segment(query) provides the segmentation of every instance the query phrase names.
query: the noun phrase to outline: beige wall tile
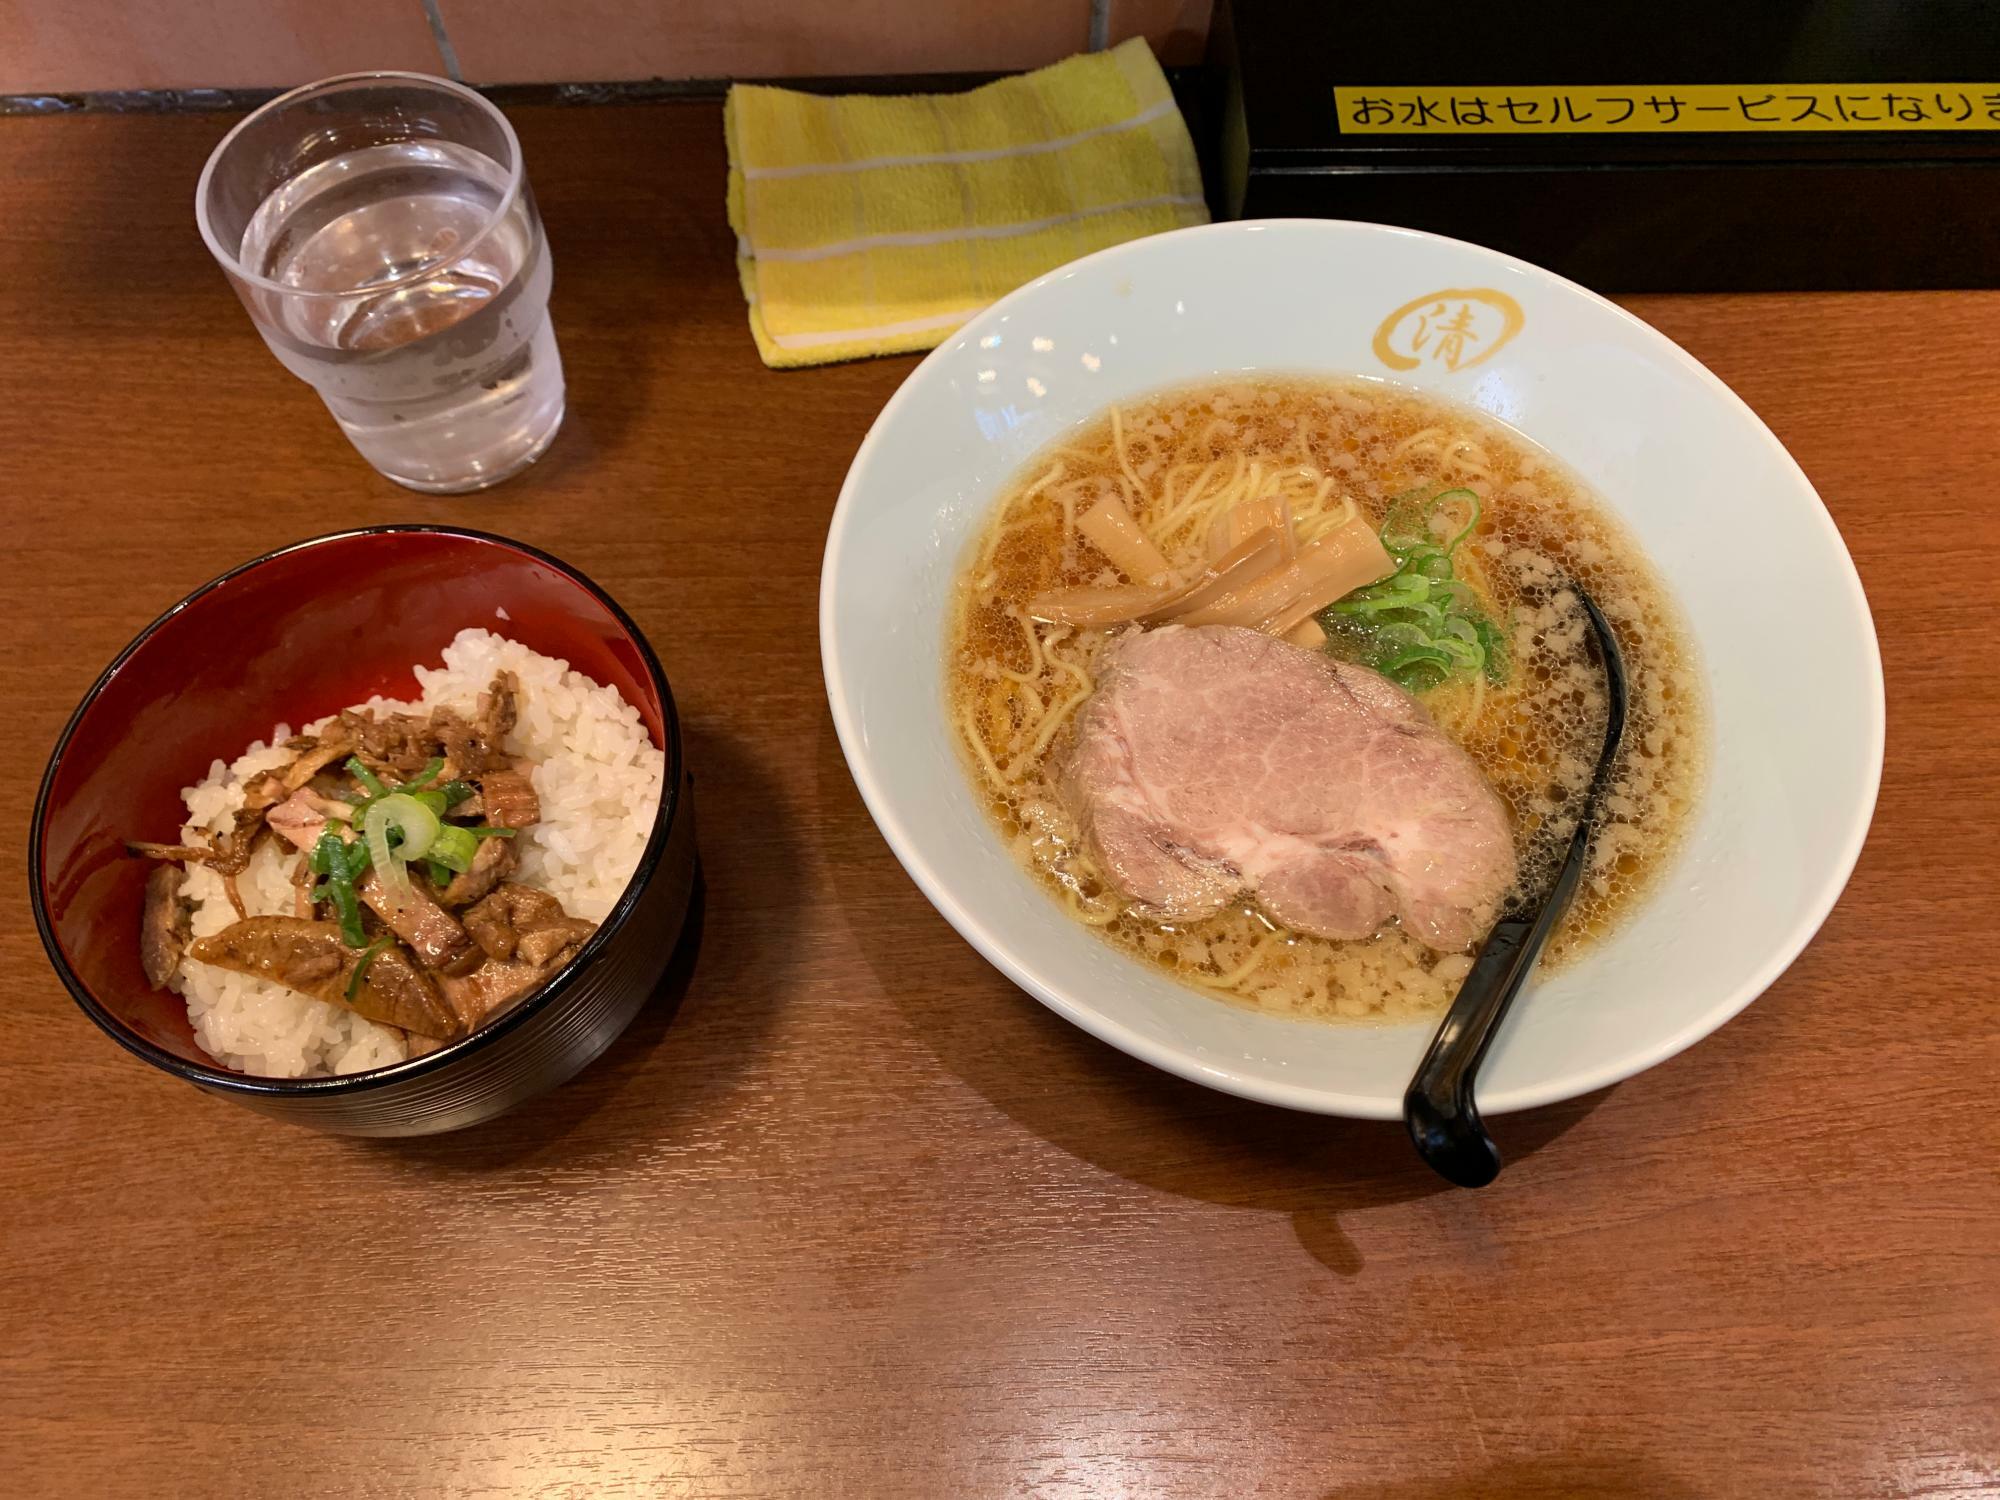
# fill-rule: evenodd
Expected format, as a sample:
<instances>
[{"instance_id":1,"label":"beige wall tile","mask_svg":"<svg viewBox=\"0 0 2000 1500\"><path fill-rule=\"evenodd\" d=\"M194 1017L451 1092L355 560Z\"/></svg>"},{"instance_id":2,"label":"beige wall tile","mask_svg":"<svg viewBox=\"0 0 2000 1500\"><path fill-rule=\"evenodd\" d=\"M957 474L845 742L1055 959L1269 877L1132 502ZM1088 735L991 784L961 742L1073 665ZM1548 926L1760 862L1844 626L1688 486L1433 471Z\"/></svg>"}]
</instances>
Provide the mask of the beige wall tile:
<instances>
[{"instance_id":1,"label":"beige wall tile","mask_svg":"<svg viewBox=\"0 0 2000 1500\"><path fill-rule=\"evenodd\" d=\"M442 65L419 0L0 0L0 93L217 87L238 88L290 86L337 73L381 67L441 73Z\"/></svg>"},{"instance_id":2,"label":"beige wall tile","mask_svg":"<svg viewBox=\"0 0 2000 1500\"><path fill-rule=\"evenodd\" d=\"M441 13L467 80L474 83L778 76L825 76L1020 69L1039 66L1086 48L1089 0L711 0L441 0Z\"/></svg>"},{"instance_id":3,"label":"beige wall tile","mask_svg":"<svg viewBox=\"0 0 2000 1500\"><path fill-rule=\"evenodd\" d=\"M1204 51L1214 0L1109 0L1110 42L1114 44L1136 35L1146 36L1163 63L1170 66L1200 62Z\"/></svg>"},{"instance_id":4,"label":"beige wall tile","mask_svg":"<svg viewBox=\"0 0 2000 1500\"><path fill-rule=\"evenodd\" d=\"M1039 66L1083 49L1088 35L1089 0L846 0L441 0L442 14L468 80L480 83L607 80L655 77L819 76L1009 70ZM287 86L330 74L373 67L444 71L419 0L0 0L0 93L166 88ZM1199 59L1213 0L1109 0L1112 41L1145 34L1169 64Z\"/></svg>"}]
</instances>

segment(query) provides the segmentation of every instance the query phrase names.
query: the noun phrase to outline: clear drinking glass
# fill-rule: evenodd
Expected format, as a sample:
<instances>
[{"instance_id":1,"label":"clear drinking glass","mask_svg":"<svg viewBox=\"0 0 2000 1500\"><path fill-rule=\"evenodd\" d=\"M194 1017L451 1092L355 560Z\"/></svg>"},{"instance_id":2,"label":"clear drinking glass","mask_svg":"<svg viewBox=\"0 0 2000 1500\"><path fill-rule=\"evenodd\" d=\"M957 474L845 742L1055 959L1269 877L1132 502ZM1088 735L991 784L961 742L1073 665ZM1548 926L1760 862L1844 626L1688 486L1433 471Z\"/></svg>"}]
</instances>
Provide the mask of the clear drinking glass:
<instances>
[{"instance_id":1,"label":"clear drinking glass","mask_svg":"<svg viewBox=\"0 0 2000 1500\"><path fill-rule=\"evenodd\" d=\"M286 367L313 386L357 448L385 476L419 491L453 493L480 489L516 474L543 453L563 420L564 380L548 309L553 267L514 131L503 115L478 94L448 81L410 73L368 73L334 78L285 93L246 118L215 149L202 173L195 199L199 228L271 349Z\"/></svg>"}]
</instances>

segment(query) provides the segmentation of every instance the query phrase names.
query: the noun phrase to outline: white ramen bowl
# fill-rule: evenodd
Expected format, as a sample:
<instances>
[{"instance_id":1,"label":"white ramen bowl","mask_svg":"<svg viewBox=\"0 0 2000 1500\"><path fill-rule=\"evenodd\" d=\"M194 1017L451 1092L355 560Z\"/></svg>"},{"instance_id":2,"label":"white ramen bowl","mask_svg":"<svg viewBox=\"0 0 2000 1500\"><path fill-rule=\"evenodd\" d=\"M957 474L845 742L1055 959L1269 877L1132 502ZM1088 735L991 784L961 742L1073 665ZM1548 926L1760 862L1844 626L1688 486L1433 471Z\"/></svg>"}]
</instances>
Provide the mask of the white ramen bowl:
<instances>
[{"instance_id":1,"label":"white ramen bowl","mask_svg":"<svg viewBox=\"0 0 2000 1500\"><path fill-rule=\"evenodd\" d=\"M1643 903L1577 961L1522 993L1479 1076L1478 1105L1490 1114L1532 1107L1597 1090L1668 1058L1724 1024L1770 985L1816 932L1852 871L1874 809L1884 742L1883 685L1870 611L1839 533L1800 468L1740 398L1670 340L1602 298L1539 268L1463 242L1360 222L1277 221L1192 228L1115 247L1066 266L1002 299L928 356L884 408L852 464L831 524L821 583L822 660L837 733L863 798L896 855L943 917L1009 978L1068 1020L1130 1054L1201 1084L1286 1107L1365 1118L1394 1118L1432 1024L1329 1024L1256 1014L1182 986L1078 925L1007 852L974 791L946 712L944 653L953 580L993 503L1038 449L1122 401L1169 386L1246 372L1324 374L1390 380L1479 409L1556 455L1585 480L1641 542L1687 616L1708 682L1712 738L1708 783L1681 852ZM1808 645L1809 665L1787 669L1762 641Z\"/></svg>"}]
</instances>

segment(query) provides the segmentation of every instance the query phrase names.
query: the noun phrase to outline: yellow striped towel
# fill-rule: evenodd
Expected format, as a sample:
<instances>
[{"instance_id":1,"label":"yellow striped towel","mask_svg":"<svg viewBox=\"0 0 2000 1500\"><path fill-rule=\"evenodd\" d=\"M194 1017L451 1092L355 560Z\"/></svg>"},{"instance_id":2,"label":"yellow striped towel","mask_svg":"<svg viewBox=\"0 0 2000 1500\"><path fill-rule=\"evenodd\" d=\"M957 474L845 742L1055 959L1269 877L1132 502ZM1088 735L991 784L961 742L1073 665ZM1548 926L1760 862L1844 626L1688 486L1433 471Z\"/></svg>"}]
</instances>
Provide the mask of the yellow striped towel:
<instances>
[{"instance_id":1,"label":"yellow striped towel","mask_svg":"<svg viewBox=\"0 0 2000 1500\"><path fill-rule=\"evenodd\" d=\"M730 89L725 115L730 165L728 205L753 335L766 364L782 368L929 348L997 297L1066 261L1115 243L1171 228L1208 222L1193 147L1166 81L1143 38L957 95L829 97L743 84Z\"/></svg>"}]
</instances>

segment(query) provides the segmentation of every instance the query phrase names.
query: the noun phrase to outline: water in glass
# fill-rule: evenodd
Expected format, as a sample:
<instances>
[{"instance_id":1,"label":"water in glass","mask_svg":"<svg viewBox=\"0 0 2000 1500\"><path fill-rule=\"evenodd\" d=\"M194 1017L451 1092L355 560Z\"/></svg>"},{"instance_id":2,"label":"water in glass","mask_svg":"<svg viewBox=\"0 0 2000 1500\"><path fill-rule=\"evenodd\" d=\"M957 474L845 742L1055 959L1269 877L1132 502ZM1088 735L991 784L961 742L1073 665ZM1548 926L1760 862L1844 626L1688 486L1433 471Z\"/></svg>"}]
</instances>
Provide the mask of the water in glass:
<instances>
[{"instance_id":1,"label":"water in glass","mask_svg":"<svg viewBox=\"0 0 2000 1500\"><path fill-rule=\"evenodd\" d=\"M333 295L266 295L254 311L277 357L317 389L354 444L383 472L415 488L456 491L498 482L532 462L552 438L563 416L564 381L547 304L553 272L526 187L498 219L509 174L488 156L462 145L429 139L377 145L337 155L284 182L263 201L244 232L240 258L245 269L298 293Z\"/></svg>"}]
</instances>

